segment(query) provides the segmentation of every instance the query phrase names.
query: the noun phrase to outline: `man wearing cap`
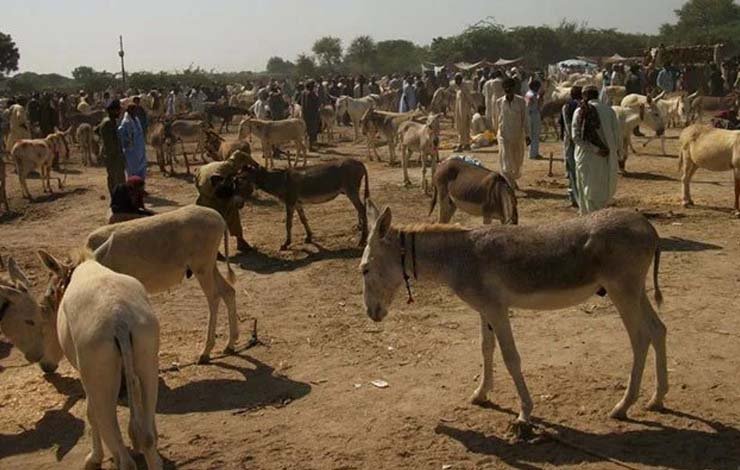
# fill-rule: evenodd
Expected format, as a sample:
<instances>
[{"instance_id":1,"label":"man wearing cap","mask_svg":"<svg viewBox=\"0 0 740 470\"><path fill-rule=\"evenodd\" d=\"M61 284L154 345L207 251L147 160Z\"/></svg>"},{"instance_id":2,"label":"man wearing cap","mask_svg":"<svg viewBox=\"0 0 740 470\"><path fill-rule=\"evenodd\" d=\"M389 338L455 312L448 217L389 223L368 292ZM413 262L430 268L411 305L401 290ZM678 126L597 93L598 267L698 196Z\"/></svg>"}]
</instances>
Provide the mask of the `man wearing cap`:
<instances>
[{"instance_id":1,"label":"man wearing cap","mask_svg":"<svg viewBox=\"0 0 740 470\"><path fill-rule=\"evenodd\" d=\"M127 179L125 183L116 186L111 197L111 214L108 223L113 224L148 216L154 215L154 212L145 208L144 201L144 197L148 194L145 190L145 180L138 176L132 176Z\"/></svg>"},{"instance_id":2,"label":"man wearing cap","mask_svg":"<svg viewBox=\"0 0 740 470\"><path fill-rule=\"evenodd\" d=\"M513 78L507 78L503 84L505 95L497 100L496 107L498 114L496 121L498 125L497 133L501 168L501 173L513 188L517 187L516 182L521 176L521 170L526 148L530 143L528 117L526 102L522 96L515 94L517 83Z\"/></svg>"},{"instance_id":3,"label":"man wearing cap","mask_svg":"<svg viewBox=\"0 0 740 470\"><path fill-rule=\"evenodd\" d=\"M243 151L235 151L226 161L209 163L198 168L195 174L195 186L199 193L196 204L214 209L220 213L226 222L230 234L237 239L237 250L244 252L250 251L251 247L244 238L239 211L243 206L244 202L241 196L237 195L235 179L245 166L256 165L250 154Z\"/></svg>"},{"instance_id":4,"label":"man wearing cap","mask_svg":"<svg viewBox=\"0 0 740 470\"><path fill-rule=\"evenodd\" d=\"M619 154L621 147L621 132L619 120L611 106L601 103L598 99L599 92L595 86L589 86L583 90L583 100L573 116L572 134L575 145L575 169L577 185L577 200L580 214L584 215L606 207L612 199L616 191Z\"/></svg>"},{"instance_id":5,"label":"man wearing cap","mask_svg":"<svg viewBox=\"0 0 740 470\"><path fill-rule=\"evenodd\" d=\"M121 108L119 100L113 100L106 108L108 114L95 129L102 141L102 154L107 173L107 184L111 197L115 188L120 184L124 184L126 180L125 175L125 163L117 131L117 121Z\"/></svg>"}]
</instances>

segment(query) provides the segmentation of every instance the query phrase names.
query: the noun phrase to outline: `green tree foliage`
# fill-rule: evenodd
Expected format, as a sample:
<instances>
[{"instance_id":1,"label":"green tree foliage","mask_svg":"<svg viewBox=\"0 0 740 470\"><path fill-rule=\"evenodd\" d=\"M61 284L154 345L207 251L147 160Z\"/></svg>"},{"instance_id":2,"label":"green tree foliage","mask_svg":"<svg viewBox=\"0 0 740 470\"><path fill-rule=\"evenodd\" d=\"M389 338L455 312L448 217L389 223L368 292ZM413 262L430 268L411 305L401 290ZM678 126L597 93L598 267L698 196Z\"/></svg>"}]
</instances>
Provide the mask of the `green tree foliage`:
<instances>
[{"instance_id":1,"label":"green tree foliage","mask_svg":"<svg viewBox=\"0 0 740 470\"><path fill-rule=\"evenodd\" d=\"M269 59L267 63L266 68L267 73L275 75L292 75L295 71L295 65L293 62L284 60L280 57L274 56Z\"/></svg>"},{"instance_id":2,"label":"green tree foliage","mask_svg":"<svg viewBox=\"0 0 740 470\"><path fill-rule=\"evenodd\" d=\"M427 50L414 44L413 42L405 40L387 40L377 42L377 47L378 65L377 72L381 74L387 74L396 72L413 71L419 71L421 64L427 59Z\"/></svg>"},{"instance_id":3,"label":"green tree foliage","mask_svg":"<svg viewBox=\"0 0 740 470\"><path fill-rule=\"evenodd\" d=\"M19 52L11 36L0 32L0 78L7 74L18 70Z\"/></svg>"},{"instance_id":4,"label":"green tree foliage","mask_svg":"<svg viewBox=\"0 0 740 470\"><path fill-rule=\"evenodd\" d=\"M677 24L665 24L661 27L660 32L666 44L705 44L724 43L736 50L740 45L740 6L732 0L689 0L679 9L675 11L678 20Z\"/></svg>"},{"instance_id":5,"label":"green tree foliage","mask_svg":"<svg viewBox=\"0 0 740 470\"><path fill-rule=\"evenodd\" d=\"M87 66L77 66L72 72L72 76L80 85L83 88L90 91L102 90L108 87L115 86L116 82L114 74L104 71L97 71L91 67Z\"/></svg>"},{"instance_id":6,"label":"green tree foliage","mask_svg":"<svg viewBox=\"0 0 740 470\"><path fill-rule=\"evenodd\" d=\"M295 69L295 75L302 78L305 77L314 77L317 72L317 68L316 64L312 58L306 54L301 54L296 58Z\"/></svg>"},{"instance_id":7,"label":"green tree foliage","mask_svg":"<svg viewBox=\"0 0 740 470\"><path fill-rule=\"evenodd\" d=\"M370 36L364 35L356 38L350 43L345 56L345 63L351 72L367 74L375 70L378 64L378 52L376 43Z\"/></svg>"},{"instance_id":8,"label":"green tree foliage","mask_svg":"<svg viewBox=\"0 0 740 470\"><path fill-rule=\"evenodd\" d=\"M31 72L23 72L15 75L5 81L5 85L11 94L28 94L35 92L49 90L61 90L71 92L79 89L79 84L73 79L57 74L38 74Z\"/></svg>"},{"instance_id":9,"label":"green tree foliage","mask_svg":"<svg viewBox=\"0 0 740 470\"><path fill-rule=\"evenodd\" d=\"M340 65L342 58L342 49L341 40L338 38L330 36L326 36L317 40L314 44L312 50L317 57L320 65L326 68L333 68Z\"/></svg>"}]
</instances>

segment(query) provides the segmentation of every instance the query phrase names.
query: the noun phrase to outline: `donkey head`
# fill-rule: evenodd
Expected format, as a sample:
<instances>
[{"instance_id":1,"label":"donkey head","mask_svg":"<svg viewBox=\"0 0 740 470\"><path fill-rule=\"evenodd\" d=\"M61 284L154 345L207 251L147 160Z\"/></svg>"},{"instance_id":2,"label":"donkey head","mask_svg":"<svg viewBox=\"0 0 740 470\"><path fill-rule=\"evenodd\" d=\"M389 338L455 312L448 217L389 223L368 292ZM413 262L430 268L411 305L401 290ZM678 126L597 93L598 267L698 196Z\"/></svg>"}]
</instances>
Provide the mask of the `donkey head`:
<instances>
[{"instance_id":1,"label":"donkey head","mask_svg":"<svg viewBox=\"0 0 740 470\"><path fill-rule=\"evenodd\" d=\"M363 277L363 284L364 300L368 316L374 321L379 322L386 316L395 294L404 282L401 264L401 248L397 237L391 232L391 210L387 206L381 213L372 201L367 200L367 219L369 223L370 233L363 255L360 266Z\"/></svg>"}]
</instances>

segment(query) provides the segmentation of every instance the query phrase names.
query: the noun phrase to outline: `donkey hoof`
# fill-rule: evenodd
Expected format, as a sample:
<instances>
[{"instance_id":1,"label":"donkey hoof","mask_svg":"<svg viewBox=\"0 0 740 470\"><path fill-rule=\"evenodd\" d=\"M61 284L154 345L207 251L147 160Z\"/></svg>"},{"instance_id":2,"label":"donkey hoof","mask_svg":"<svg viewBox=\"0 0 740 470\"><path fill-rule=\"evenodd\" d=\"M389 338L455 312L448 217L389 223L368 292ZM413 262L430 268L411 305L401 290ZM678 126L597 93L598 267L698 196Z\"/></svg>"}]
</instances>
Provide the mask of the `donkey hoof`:
<instances>
[{"instance_id":1,"label":"donkey hoof","mask_svg":"<svg viewBox=\"0 0 740 470\"><path fill-rule=\"evenodd\" d=\"M470 400L471 404L478 406L483 406L488 404L489 402L488 398L486 393L476 392L471 396Z\"/></svg>"},{"instance_id":2,"label":"donkey hoof","mask_svg":"<svg viewBox=\"0 0 740 470\"><path fill-rule=\"evenodd\" d=\"M197 364L202 365L207 364L210 362L210 358L209 354L205 354L205 353L199 356L197 360Z\"/></svg>"},{"instance_id":3,"label":"donkey hoof","mask_svg":"<svg viewBox=\"0 0 740 470\"><path fill-rule=\"evenodd\" d=\"M682 204L684 208L688 208L693 206L694 205L693 201L689 200L690 201L683 201Z\"/></svg>"},{"instance_id":4,"label":"donkey hoof","mask_svg":"<svg viewBox=\"0 0 740 470\"><path fill-rule=\"evenodd\" d=\"M228 346L224 348L222 352L225 355L231 355L235 354L236 350L235 350L234 346Z\"/></svg>"},{"instance_id":5,"label":"donkey hoof","mask_svg":"<svg viewBox=\"0 0 740 470\"><path fill-rule=\"evenodd\" d=\"M736 218L740 218L740 211L738 210L737 210L733 212L733 216Z\"/></svg>"},{"instance_id":6,"label":"donkey hoof","mask_svg":"<svg viewBox=\"0 0 740 470\"><path fill-rule=\"evenodd\" d=\"M102 464L102 456L98 456L91 452L86 456L84 464L84 470L96 470L100 468Z\"/></svg>"},{"instance_id":7,"label":"donkey hoof","mask_svg":"<svg viewBox=\"0 0 740 470\"><path fill-rule=\"evenodd\" d=\"M290 243L287 243L287 242L280 246L280 251L287 251L289 249Z\"/></svg>"},{"instance_id":8,"label":"donkey hoof","mask_svg":"<svg viewBox=\"0 0 740 470\"><path fill-rule=\"evenodd\" d=\"M306 236L304 240L304 243L309 244L313 243L312 237L310 236Z\"/></svg>"},{"instance_id":9,"label":"donkey hoof","mask_svg":"<svg viewBox=\"0 0 740 470\"><path fill-rule=\"evenodd\" d=\"M651 401L647 404L646 409L649 411L659 412L665 410L665 405L664 407L663 401L655 398L654 398L650 400Z\"/></svg>"},{"instance_id":10,"label":"donkey hoof","mask_svg":"<svg viewBox=\"0 0 740 470\"><path fill-rule=\"evenodd\" d=\"M617 407L613 409L609 415L610 418L618 420L626 420L627 418L627 411L626 409L619 406L617 406Z\"/></svg>"}]
</instances>

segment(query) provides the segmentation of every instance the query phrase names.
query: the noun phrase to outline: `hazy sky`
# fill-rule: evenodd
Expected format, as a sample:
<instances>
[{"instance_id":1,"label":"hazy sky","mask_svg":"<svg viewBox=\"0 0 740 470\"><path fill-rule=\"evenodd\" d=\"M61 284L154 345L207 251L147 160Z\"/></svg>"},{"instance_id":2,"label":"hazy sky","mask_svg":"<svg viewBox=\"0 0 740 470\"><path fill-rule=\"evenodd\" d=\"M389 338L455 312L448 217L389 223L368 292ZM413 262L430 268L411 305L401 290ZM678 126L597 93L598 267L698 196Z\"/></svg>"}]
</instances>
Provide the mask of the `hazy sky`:
<instances>
[{"instance_id":1,"label":"hazy sky","mask_svg":"<svg viewBox=\"0 0 740 470\"><path fill-rule=\"evenodd\" d=\"M401 38L427 45L433 37L457 34L466 27L489 15L505 26L556 24L563 18L585 22L594 27L612 27L631 32L655 33L660 24L676 20L673 13L685 0L459 0L449 1L427 0L239 0L0 0L0 31L11 34L21 52L20 71L69 73L76 65L90 65L97 69L118 70L118 34L124 34L127 70L180 70L191 64L227 71L244 70L263 70L268 57L276 55L293 60L300 52L309 51L314 40L323 35L339 36L345 46L356 36L368 33L377 40Z\"/></svg>"}]
</instances>

